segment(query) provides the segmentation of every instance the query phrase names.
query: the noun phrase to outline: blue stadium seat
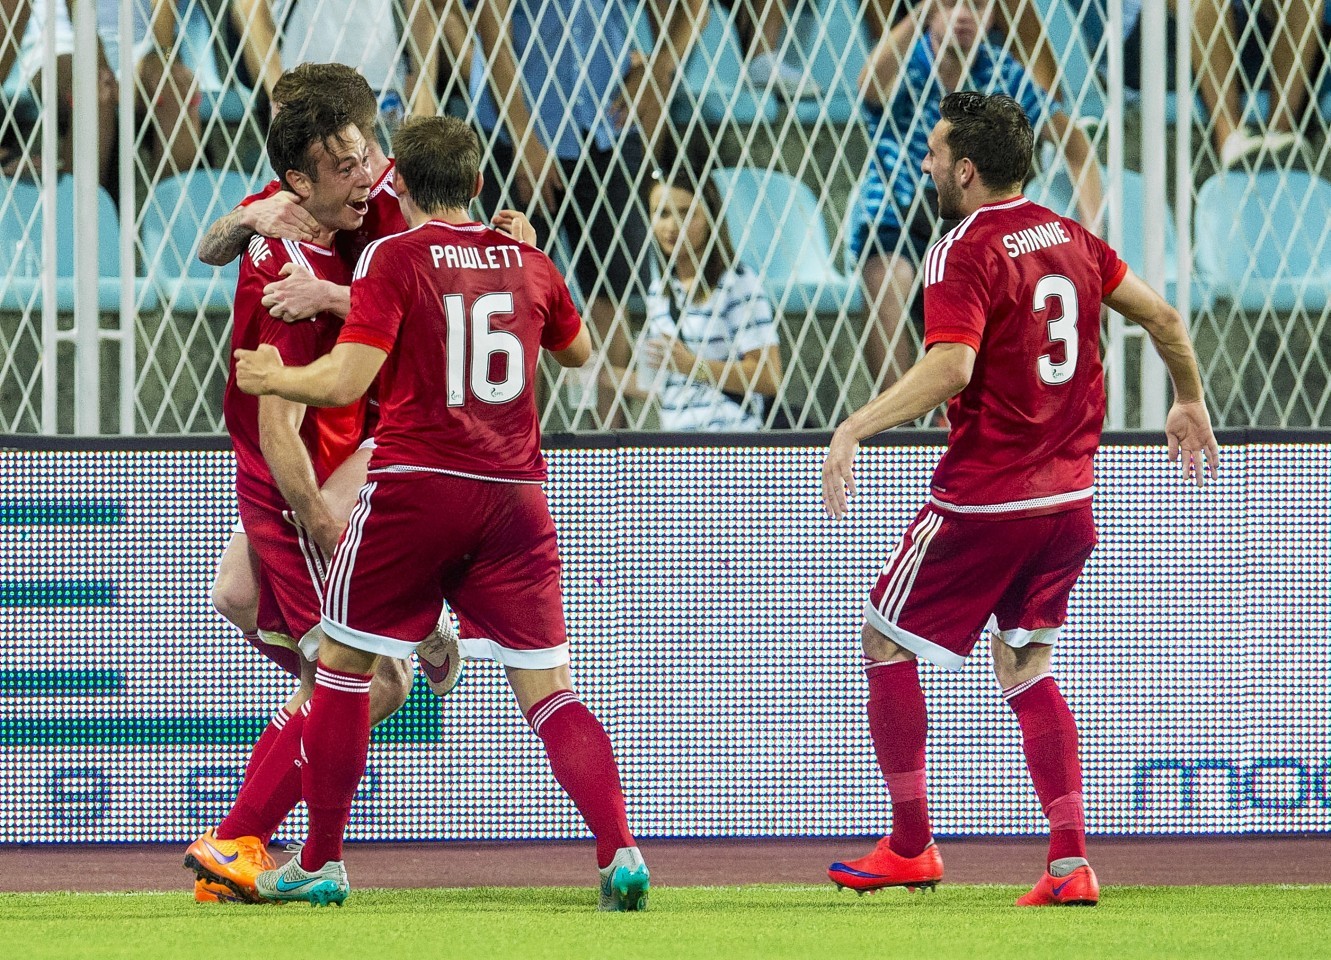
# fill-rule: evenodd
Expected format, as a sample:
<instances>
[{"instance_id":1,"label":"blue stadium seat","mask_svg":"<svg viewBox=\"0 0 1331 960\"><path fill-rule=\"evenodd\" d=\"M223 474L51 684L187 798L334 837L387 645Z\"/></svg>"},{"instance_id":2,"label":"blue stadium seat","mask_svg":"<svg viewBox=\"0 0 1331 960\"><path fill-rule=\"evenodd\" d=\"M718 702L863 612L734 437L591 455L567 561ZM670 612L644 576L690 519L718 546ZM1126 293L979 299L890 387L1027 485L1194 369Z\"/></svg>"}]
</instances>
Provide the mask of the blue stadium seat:
<instances>
[{"instance_id":1,"label":"blue stadium seat","mask_svg":"<svg viewBox=\"0 0 1331 960\"><path fill-rule=\"evenodd\" d=\"M729 122L746 124L760 118L770 121L776 118L776 106L771 97L754 90L744 77L743 57L733 25L733 14L713 1L709 6L708 21L684 66L684 88L672 104L671 115L677 125L686 125L696 112L706 124L714 126Z\"/></svg>"},{"instance_id":2,"label":"blue stadium seat","mask_svg":"<svg viewBox=\"0 0 1331 960\"><path fill-rule=\"evenodd\" d=\"M45 229L40 186L32 181L0 179L0 196L8 196L8 203L0 213L0 240L6 249L19 251L13 273L6 280L1 277L0 310L21 310L30 304L36 309L41 305L41 254ZM74 215L74 182L71 176L62 176L56 186L56 308L62 312L73 312L75 302L74 251L78 224ZM119 248L119 217L114 202L106 191L98 187L98 308L106 313L120 308ZM142 277L136 280L136 298L149 297L141 306L150 306L156 301L143 287Z\"/></svg>"},{"instance_id":3,"label":"blue stadium seat","mask_svg":"<svg viewBox=\"0 0 1331 960\"><path fill-rule=\"evenodd\" d=\"M804 4L793 30L795 51L807 68L809 77L823 93L820 99L801 99L794 107L798 121L809 126L821 119L833 123L845 123L855 114L858 102L858 78L870 52L868 39L862 26L860 5L852 0L821 0L816 4Z\"/></svg>"},{"instance_id":4,"label":"blue stadium seat","mask_svg":"<svg viewBox=\"0 0 1331 960\"><path fill-rule=\"evenodd\" d=\"M1259 311L1267 306L1282 313L1302 308L1316 312L1326 307L1331 286L1331 183L1303 171L1262 170L1252 174L1234 171L1217 174L1204 183L1197 196L1195 222L1196 264L1202 279L1209 284L1216 298L1231 301L1246 311Z\"/></svg>"},{"instance_id":5,"label":"blue stadium seat","mask_svg":"<svg viewBox=\"0 0 1331 960\"><path fill-rule=\"evenodd\" d=\"M144 262L165 307L180 311L223 311L231 308L238 271L238 260L220 269L208 266L197 260L197 247L200 237L212 222L235 207L251 190L251 181L240 173L202 168L162 180L147 200L140 225Z\"/></svg>"},{"instance_id":6,"label":"blue stadium seat","mask_svg":"<svg viewBox=\"0 0 1331 960\"><path fill-rule=\"evenodd\" d=\"M205 123L215 114L227 123L239 123L244 120L253 97L252 91L234 79L230 83L224 80L218 68L218 45L221 41L216 38L203 0L180 0L178 9L181 22L179 42L179 55L181 63L190 69L197 78L202 99L200 110L201 118Z\"/></svg>"},{"instance_id":7,"label":"blue stadium seat","mask_svg":"<svg viewBox=\"0 0 1331 960\"><path fill-rule=\"evenodd\" d=\"M788 311L838 312L843 306L851 311L863 309L863 297L859 284L838 270L829 243L826 226L812 190L804 183L781 172L752 168L725 168L714 171L713 178L723 198L726 222L739 259L758 271L775 305Z\"/></svg>"},{"instance_id":8,"label":"blue stadium seat","mask_svg":"<svg viewBox=\"0 0 1331 960\"><path fill-rule=\"evenodd\" d=\"M1074 118L1104 115L1105 105L1098 74L1092 63L1099 37L1097 13L1094 4L1070 3L1065 0L1041 0L1039 12L1046 26L1048 40L1061 70L1062 87L1065 98L1062 105L1065 113Z\"/></svg>"}]
</instances>

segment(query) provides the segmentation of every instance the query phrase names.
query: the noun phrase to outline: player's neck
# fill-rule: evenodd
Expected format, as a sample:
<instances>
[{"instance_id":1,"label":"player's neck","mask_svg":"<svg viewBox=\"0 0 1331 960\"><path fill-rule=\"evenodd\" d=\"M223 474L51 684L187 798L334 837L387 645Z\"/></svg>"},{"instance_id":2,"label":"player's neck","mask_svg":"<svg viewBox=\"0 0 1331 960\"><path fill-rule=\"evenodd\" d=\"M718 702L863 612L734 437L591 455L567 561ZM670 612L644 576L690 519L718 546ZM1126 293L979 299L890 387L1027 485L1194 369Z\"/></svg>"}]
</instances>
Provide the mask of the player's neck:
<instances>
[{"instance_id":1,"label":"player's neck","mask_svg":"<svg viewBox=\"0 0 1331 960\"><path fill-rule=\"evenodd\" d=\"M1017 199L1023 195L1020 189L1015 190L987 191L974 197L965 197L960 218L964 219L982 208L1011 201Z\"/></svg>"},{"instance_id":2,"label":"player's neck","mask_svg":"<svg viewBox=\"0 0 1331 960\"><path fill-rule=\"evenodd\" d=\"M401 211L409 226L414 228L431 221L435 221L455 225L474 223L475 221L468 209L456 208L438 208L427 211L421 210L412 202L400 202Z\"/></svg>"}]
</instances>

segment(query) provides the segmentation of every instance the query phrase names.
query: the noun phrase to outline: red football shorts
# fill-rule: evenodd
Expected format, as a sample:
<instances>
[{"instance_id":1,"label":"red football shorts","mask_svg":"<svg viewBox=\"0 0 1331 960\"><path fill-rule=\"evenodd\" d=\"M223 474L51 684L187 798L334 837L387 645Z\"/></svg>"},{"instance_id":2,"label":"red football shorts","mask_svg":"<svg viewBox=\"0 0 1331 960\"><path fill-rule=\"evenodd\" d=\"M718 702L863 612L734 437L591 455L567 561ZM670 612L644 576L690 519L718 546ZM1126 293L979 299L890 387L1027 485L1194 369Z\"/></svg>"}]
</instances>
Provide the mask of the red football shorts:
<instances>
[{"instance_id":1,"label":"red football shorts","mask_svg":"<svg viewBox=\"0 0 1331 960\"><path fill-rule=\"evenodd\" d=\"M239 505L244 531L260 561L260 586L257 624L262 635L279 634L297 641L309 630L319 623L324 579L327 569L327 558L296 518L292 511L277 511L272 508L242 500Z\"/></svg>"},{"instance_id":2,"label":"red football shorts","mask_svg":"<svg viewBox=\"0 0 1331 960\"><path fill-rule=\"evenodd\" d=\"M908 527L873 588L865 608L865 622L922 659L957 672L987 627L1012 647L1055 643L1066 618L1067 601L1097 540L1090 502L1073 510L1029 518L975 520L925 506Z\"/></svg>"},{"instance_id":3,"label":"red football shorts","mask_svg":"<svg viewBox=\"0 0 1331 960\"><path fill-rule=\"evenodd\" d=\"M322 624L324 632L337 642L369 652L404 658L437 626L445 599L460 620L461 653L464 658L491 659L519 668L546 669L568 662L556 534L542 487L537 484L487 481L433 472L389 469L371 471L351 515L350 523L334 557L326 586Z\"/></svg>"}]
</instances>

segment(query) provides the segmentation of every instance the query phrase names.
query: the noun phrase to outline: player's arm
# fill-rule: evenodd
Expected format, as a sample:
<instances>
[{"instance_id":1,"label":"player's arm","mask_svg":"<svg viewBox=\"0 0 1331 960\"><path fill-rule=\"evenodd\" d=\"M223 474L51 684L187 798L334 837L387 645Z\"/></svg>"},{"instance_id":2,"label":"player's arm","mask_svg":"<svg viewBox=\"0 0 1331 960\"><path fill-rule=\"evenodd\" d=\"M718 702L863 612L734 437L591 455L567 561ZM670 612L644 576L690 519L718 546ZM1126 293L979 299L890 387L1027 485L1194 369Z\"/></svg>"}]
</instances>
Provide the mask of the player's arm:
<instances>
[{"instance_id":1,"label":"player's arm","mask_svg":"<svg viewBox=\"0 0 1331 960\"><path fill-rule=\"evenodd\" d=\"M300 434L300 427L306 412L305 405L273 396L264 396L259 401L259 437L261 451L283 496L301 523L323 550L332 553L344 525L333 516L321 494L313 466ZM266 348L278 353L270 344Z\"/></svg>"},{"instance_id":2,"label":"player's arm","mask_svg":"<svg viewBox=\"0 0 1331 960\"><path fill-rule=\"evenodd\" d=\"M356 342L338 342L332 350L307 366L286 368L278 351L267 343L253 351L239 350L235 352L237 385L246 393L264 396L275 395L294 402L323 407L347 405L362 396L376 377L387 356L387 351Z\"/></svg>"},{"instance_id":3,"label":"player's arm","mask_svg":"<svg viewBox=\"0 0 1331 960\"><path fill-rule=\"evenodd\" d=\"M1180 462L1184 480L1193 479L1199 487L1204 482L1203 455L1214 479L1219 467L1218 445L1211 426L1198 365L1186 326L1179 312L1129 269L1119 284L1103 299L1106 305L1145 330L1169 372L1173 382L1175 399L1165 422L1170 460Z\"/></svg>"},{"instance_id":4,"label":"player's arm","mask_svg":"<svg viewBox=\"0 0 1331 960\"><path fill-rule=\"evenodd\" d=\"M300 204L295 194L282 190L271 196L238 208L223 216L211 225L200 240L197 254L200 261L213 266L224 266L239 257L245 250L251 238L257 233L277 239L312 242L319 224Z\"/></svg>"},{"instance_id":5,"label":"player's arm","mask_svg":"<svg viewBox=\"0 0 1331 960\"><path fill-rule=\"evenodd\" d=\"M592 348L590 335L586 324L583 322L571 343L562 349L550 351L551 355L560 366L574 368L583 366L590 357Z\"/></svg>"},{"instance_id":6,"label":"player's arm","mask_svg":"<svg viewBox=\"0 0 1331 960\"><path fill-rule=\"evenodd\" d=\"M274 318L288 322L293 322L310 318L322 312L328 312L345 319L351 310L350 287L319 278L304 267L293 263L283 264L280 278L265 285L262 304Z\"/></svg>"},{"instance_id":7,"label":"player's arm","mask_svg":"<svg viewBox=\"0 0 1331 960\"><path fill-rule=\"evenodd\" d=\"M889 31L883 34L859 75L859 87L867 104L880 107L889 100L904 70L911 46L918 38L922 29L922 11L927 7L921 6L905 17Z\"/></svg>"},{"instance_id":8,"label":"player's arm","mask_svg":"<svg viewBox=\"0 0 1331 960\"><path fill-rule=\"evenodd\" d=\"M1080 127L1075 126L1064 112L1059 111L1052 114L1042 129L1043 136L1052 140L1064 155L1072 181L1076 185L1079 220L1090 231L1098 235L1102 232L1101 212L1103 200L1103 188L1098 160L1088 138Z\"/></svg>"},{"instance_id":9,"label":"player's arm","mask_svg":"<svg viewBox=\"0 0 1331 960\"><path fill-rule=\"evenodd\" d=\"M849 417L834 432L823 468L822 481L823 502L830 517L843 517L848 510L848 497L854 495L853 461L860 441L887 429L918 419L961 392L970 382L977 353L969 344L941 342L930 347L924 357L883 393Z\"/></svg>"}]
</instances>

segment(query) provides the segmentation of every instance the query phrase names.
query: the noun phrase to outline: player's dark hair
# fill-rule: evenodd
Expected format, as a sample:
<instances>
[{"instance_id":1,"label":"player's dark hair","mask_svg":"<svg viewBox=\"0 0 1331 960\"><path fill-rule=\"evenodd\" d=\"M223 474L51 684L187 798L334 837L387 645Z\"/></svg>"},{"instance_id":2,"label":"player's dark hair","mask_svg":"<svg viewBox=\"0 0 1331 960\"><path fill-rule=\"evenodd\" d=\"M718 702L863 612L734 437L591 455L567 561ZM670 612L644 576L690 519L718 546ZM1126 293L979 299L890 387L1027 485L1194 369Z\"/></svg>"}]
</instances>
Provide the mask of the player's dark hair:
<instances>
[{"instance_id":1,"label":"player's dark hair","mask_svg":"<svg viewBox=\"0 0 1331 960\"><path fill-rule=\"evenodd\" d=\"M480 140L474 129L462 120L448 116L424 116L407 119L393 136L392 145L396 166L415 205L424 212L452 209L467 210L473 197L481 158Z\"/></svg>"},{"instance_id":2,"label":"player's dark hair","mask_svg":"<svg viewBox=\"0 0 1331 960\"><path fill-rule=\"evenodd\" d=\"M666 189L679 189L701 200L710 231L711 237L705 261L702 265L702 275L709 289L717 289L723 275L735 262L734 248L722 213L723 205L722 197L711 176L705 172L699 177L688 164L679 164L669 173L656 173L648 186L649 197L652 186L659 185Z\"/></svg>"},{"instance_id":3,"label":"player's dark hair","mask_svg":"<svg viewBox=\"0 0 1331 960\"><path fill-rule=\"evenodd\" d=\"M283 107L311 98L320 98L342 105L367 141L374 138L378 110L377 100L365 77L351 67L340 63L302 63L284 72L274 86L271 100Z\"/></svg>"},{"instance_id":4,"label":"player's dark hair","mask_svg":"<svg viewBox=\"0 0 1331 960\"><path fill-rule=\"evenodd\" d=\"M1005 95L988 95L967 91L958 91L943 97L940 115L952 125L946 138L953 160L968 159L974 164L981 182L993 191L1022 185L1029 175L1033 151L1033 130L1023 110L1015 100Z\"/></svg>"},{"instance_id":5,"label":"player's dark hair","mask_svg":"<svg viewBox=\"0 0 1331 960\"><path fill-rule=\"evenodd\" d=\"M266 148L269 161L284 189L291 189L286 179L288 171L298 171L317 182L317 159L312 148L319 143L331 154L346 143L341 134L353 123L346 109L340 105L324 99L306 99L285 106L273 120L268 133Z\"/></svg>"}]
</instances>

